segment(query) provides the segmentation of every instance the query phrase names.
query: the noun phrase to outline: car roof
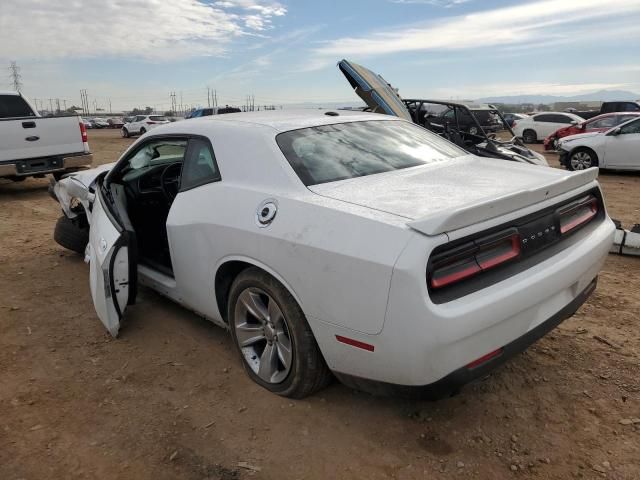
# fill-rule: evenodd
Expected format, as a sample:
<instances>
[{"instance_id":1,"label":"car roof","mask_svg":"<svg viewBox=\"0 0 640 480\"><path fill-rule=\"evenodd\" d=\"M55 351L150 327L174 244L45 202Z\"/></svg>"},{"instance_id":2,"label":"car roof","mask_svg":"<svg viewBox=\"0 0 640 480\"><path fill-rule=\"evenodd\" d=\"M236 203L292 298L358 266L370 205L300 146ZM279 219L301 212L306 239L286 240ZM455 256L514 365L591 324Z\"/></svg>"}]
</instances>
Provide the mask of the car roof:
<instances>
[{"instance_id":1,"label":"car roof","mask_svg":"<svg viewBox=\"0 0 640 480\"><path fill-rule=\"evenodd\" d=\"M20 94L21 93L11 90L0 90L0 95L8 95L19 96Z\"/></svg>"},{"instance_id":2,"label":"car roof","mask_svg":"<svg viewBox=\"0 0 640 480\"><path fill-rule=\"evenodd\" d=\"M192 120L199 122L222 122L239 126L253 126L260 125L281 132L317 126L356 121L379 120L401 120L397 117L388 115L362 112L357 111L300 109L284 110L233 113L217 116L218 115L197 118ZM174 128L179 129L180 125Z\"/></svg>"}]
</instances>

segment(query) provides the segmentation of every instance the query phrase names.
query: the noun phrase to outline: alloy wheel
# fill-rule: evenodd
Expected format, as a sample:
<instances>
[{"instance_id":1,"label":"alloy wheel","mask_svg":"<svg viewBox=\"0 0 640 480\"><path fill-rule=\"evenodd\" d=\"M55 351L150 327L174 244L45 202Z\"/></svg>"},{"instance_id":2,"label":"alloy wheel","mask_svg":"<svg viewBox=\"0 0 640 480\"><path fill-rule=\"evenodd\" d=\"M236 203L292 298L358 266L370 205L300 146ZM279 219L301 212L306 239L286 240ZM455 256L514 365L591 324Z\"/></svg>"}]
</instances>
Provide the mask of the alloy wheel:
<instances>
[{"instance_id":1,"label":"alloy wheel","mask_svg":"<svg viewBox=\"0 0 640 480\"><path fill-rule=\"evenodd\" d=\"M592 165L592 159L590 154L584 151L579 151L572 155L570 160L573 170L582 170L590 168Z\"/></svg>"},{"instance_id":2,"label":"alloy wheel","mask_svg":"<svg viewBox=\"0 0 640 480\"><path fill-rule=\"evenodd\" d=\"M275 300L263 290L256 287L250 287L241 292L236 303L233 326L236 340L244 358L247 364L260 379L267 383L276 384L285 380L291 369L293 362L293 345L286 318Z\"/></svg>"}]
</instances>

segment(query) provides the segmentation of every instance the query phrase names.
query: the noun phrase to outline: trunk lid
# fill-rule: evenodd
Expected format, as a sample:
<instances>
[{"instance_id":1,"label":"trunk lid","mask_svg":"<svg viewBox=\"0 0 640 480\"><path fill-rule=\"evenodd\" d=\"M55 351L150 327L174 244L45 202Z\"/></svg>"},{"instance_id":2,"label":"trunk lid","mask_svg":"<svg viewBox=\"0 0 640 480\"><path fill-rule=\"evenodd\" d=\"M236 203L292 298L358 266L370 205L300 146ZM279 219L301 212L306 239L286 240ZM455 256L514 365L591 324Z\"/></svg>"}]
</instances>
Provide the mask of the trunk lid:
<instances>
[{"instance_id":1,"label":"trunk lid","mask_svg":"<svg viewBox=\"0 0 640 480\"><path fill-rule=\"evenodd\" d=\"M374 113L383 113L396 116L412 122L412 117L397 92L383 77L360 65L344 59L338 63L338 67L345 76L354 90Z\"/></svg>"},{"instance_id":2,"label":"trunk lid","mask_svg":"<svg viewBox=\"0 0 640 480\"><path fill-rule=\"evenodd\" d=\"M591 182L597 177L598 169L594 168L580 172L571 172L514 163L501 160L480 158L470 155L452 160L374 175L335 182L309 186L310 190L319 195L389 213L406 218L408 226L428 235L435 235L467 226L506 214L557 196Z\"/></svg>"}]
</instances>

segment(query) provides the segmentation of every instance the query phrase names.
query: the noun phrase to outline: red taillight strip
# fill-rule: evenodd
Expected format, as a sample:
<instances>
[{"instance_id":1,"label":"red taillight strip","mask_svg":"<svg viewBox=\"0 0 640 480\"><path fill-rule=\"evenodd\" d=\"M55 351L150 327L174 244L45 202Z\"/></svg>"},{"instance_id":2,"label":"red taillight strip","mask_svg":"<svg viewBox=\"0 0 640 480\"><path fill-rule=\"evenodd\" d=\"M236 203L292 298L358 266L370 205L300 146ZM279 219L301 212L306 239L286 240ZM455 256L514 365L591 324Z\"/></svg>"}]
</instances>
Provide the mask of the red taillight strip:
<instances>
[{"instance_id":1,"label":"red taillight strip","mask_svg":"<svg viewBox=\"0 0 640 480\"><path fill-rule=\"evenodd\" d=\"M567 233L579 226L589 221L597 215L598 211L598 203L596 198L593 198L588 201L580 204L574 208L566 212L561 213L561 216L569 214L580 208L589 206L589 211L582 215L574 219L566 225L561 225L560 231L563 234Z\"/></svg>"},{"instance_id":2,"label":"red taillight strip","mask_svg":"<svg viewBox=\"0 0 640 480\"><path fill-rule=\"evenodd\" d=\"M486 354L470 363L466 365L466 368L471 369L475 368L484 364L490 360L497 357L502 354L502 348L493 351Z\"/></svg>"},{"instance_id":3,"label":"red taillight strip","mask_svg":"<svg viewBox=\"0 0 640 480\"><path fill-rule=\"evenodd\" d=\"M501 255L489 259L478 263L482 270L487 270L496 266L519 256L521 248L520 245L520 236L517 234L515 234L510 237L511 243L511 250Z\"/></svg>"},{"instance_id":4,"label":"red taillight strip","mask_svg":"<svg viewBox=\"0 0 640 480\"><path fill-rule=\"evenodd\" d=\"M475 263L468 267L463 270L445 276L441 278L432 277L431 282L431 286L434 288L441 288L448 285L459 281L463 279L474 275L478 273L482 270L478 264L474 262Z\"/></svg>"},{"instance_id":5,"label":"red taillight strip","mask_svg":"<svg viewBox=\"0 0 640 480\"><path fill-rule=\"evenodd\" d=\"M336 340L339 342L362 349L367 351L374 352L375 346L370 344L353 339L339 335L335 335Z\"/></svg>"}]
</instances>

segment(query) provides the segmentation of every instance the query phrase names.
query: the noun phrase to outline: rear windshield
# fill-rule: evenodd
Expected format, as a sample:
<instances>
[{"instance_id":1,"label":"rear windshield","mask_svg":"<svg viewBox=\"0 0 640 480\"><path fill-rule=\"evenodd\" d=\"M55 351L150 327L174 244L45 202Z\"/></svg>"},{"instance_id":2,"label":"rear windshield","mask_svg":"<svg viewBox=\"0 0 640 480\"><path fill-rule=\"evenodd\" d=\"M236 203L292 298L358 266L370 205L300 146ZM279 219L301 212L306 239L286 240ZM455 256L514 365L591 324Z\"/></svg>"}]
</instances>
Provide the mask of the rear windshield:
<instances>
[{"instance_id":1,"label":"rear windshield","mask_svg":"<svg viewBox=\"0 0 640 480\"><path fill-rule=\"evenodd\" d=\"M35 116L33 111L22 97L18 95L0 95L0 118L24 117Z\"/></svg>"},{"instance_id":2,"label":"rear windshield","mask_svg":"<svg viewBox=\"0 0 640 480\"><path fill-rule=\"evenodd\" d=\"M313 185L407 168L466 155L465 151L444 139L416 125L399 121L377 120L375 121L357 122L320 126L285 132L277 136L277 143L292 167L305 185Z\"/></svg>"},{"instance_id":3,"label":"rear windshield","mask_svg":"<svg viewBox=\"0 0 640 480\"><path fill-rule=\"evenodd\" d=\"M166 121L166 117L162 116L156 116L152 115L148 118L153 121Z\"/></svg>"}]
</instances>

